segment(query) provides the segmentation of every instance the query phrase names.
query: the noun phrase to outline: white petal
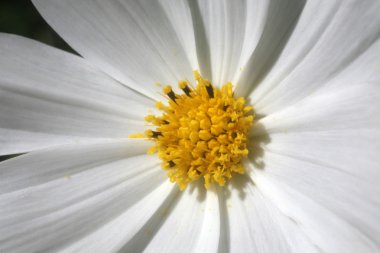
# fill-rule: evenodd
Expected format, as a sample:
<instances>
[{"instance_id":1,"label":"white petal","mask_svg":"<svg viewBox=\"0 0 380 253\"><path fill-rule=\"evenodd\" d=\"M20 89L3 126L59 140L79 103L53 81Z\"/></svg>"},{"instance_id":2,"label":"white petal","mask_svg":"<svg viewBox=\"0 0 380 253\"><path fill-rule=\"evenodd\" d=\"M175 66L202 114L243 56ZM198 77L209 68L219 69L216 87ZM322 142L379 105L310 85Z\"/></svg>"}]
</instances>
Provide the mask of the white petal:
<instances>
[{"instance_id":1,"label":"white petal","mask_svg":"<svg viewBox=\"0 0 380 253\"><path fill-rule=\"evenodd\" d=\"M87 146L67 146L62 148L30 153L0 164L1 182L0 208L1 212L0 219L0 249L4 251L21 252L29 251L38 252L49 250L55 251L77 241L81 237L93 232L106 223L123 213L166 180L165 173L158 167L159 161L155 156L143 155L148 145L144 143L135 141L129 141L120 143L105 143L101 145Z\"/></svg>"},{"instance_id":2,"label":"white petal","mask_svg":"<svg viewBox=\"0 0 380 253\"><path fill-rule=\"evenodd\" d=\"M380 175L380 172L370 178L367 176L362 177L340 168L340 164L333 166L310 160L305 156L292 157L271 149L267 151L265 158L266 164L264 170L266 175L269 175L281 181L327 208L335 214L349 222L360 230L366 235L379 243L380 239L377 235L380 233L379 225L380 215L378 211L380 207L380 202L377 197L380 193L380 188L377 182ZM366 173L366 169L359 166L355 168L362 173ZM341 153L336 153L334 157L338 162L341 158ZM304 141L308 140L304 135Z\"/></svg>"},{"instance_id":3,"label":"white petal","mask_svg":"<svg viewBox=\"0 0 380 253\"><path fill-rule=\"evenodd\" d=\"M237 67L233 83L236 84L241 73L244 69L253 52L257 47L262 35L264 29L267 24L268 15L272 14L271 13L270 8L270 1L264 0L248 0L246 2L245 25L244 37L244 41L242 45L240 56L239 63ZM273 8L273 4L271 7Z\"/></svg>"},{"instance_id":4,"label":"white petal","mask_svg":"<svg viewBox=\"0 0 380 253\"><path fill-rule=\"evenodd\" d=\"M194 249L192 252L217 252L221 251L221 245L222 241L221 234L225 231L221 231L222 227L221 226L222 218L220 208L220 200L218 195L210 190L206 194L206 200L205 198L206 203L204 213L203 222L201 230L198 234L197 232L198 240Z\"/></svg>"},{"instance_id":5,"label":"white petal","mask_svg":"<svg viewBox=\"0 0 380 253\"><path fill-rule=\"evenodd\" d=\"M145 248L145 252L217 252L219 245L219 224L220 220L218 200L217 195L211 191L206 193L202 185L197 185L201 188L194 188L188 187L171 207L168 211L168 216L163 219L159 228L152 227L156 232L153 238ZM148 243L144 238L140 238L140 243ZM141 248L135 248L134 252L140 252Z\"/></svg>"},{"instance_id":6,"label":"white petal","mask_svg":"<svg viewBox=\"0 0 380 253\"><path fill-rule=\"evenodd\" d=\"M15 191L45 183L51 181L70 177L70 175L75 174L88 169L88 164L93 165L100 165L107 162L120 160L126 157L145 154L150 146L149 141L135 140L130 139L125 141L101 142L94 144L84 144L66 145L55 148L46 149L33 152L2 162L0 171L1 175L0 194ZM37 169L29 169L35 167Z\"/></svg>"},{"instance_id":7,"label":"white petal","mask_svg":"<svg viewBox=\"0 0 380 253\"><path fill-rule=\"evenodd\" d=\"M244 252L247 248L254 252L260 252L264 253L269 252L317 252L317 248L313 245L293 220L285 215L268 199L260 192L253 182L246 177L235 176L231 181L232 185L226 204L226 208L228 213L228 229L230 234L229 243L229 252Z\"/></svg>"},{"instance_id":8,"label":"white petal","mask_svg":"<svg viewBox=\"0 0 380 253\"><path fill-rule=\"evenodd\" d=\"M378 116L378 110L380 106L380 86L376 83L363 83L344 88L340 87L319 92L293 105L289 105L279 112L271 114L259 120L259 124L263 125L268 133L310 132L340 130L348 130L371 129L375 131L380 127L380 120ZM254 129L251 135L257 135Z\"/></svg>"},{"instance_id":9,"label":"white petal","mask_svg":"<svg viewBox=\"0 0 380 253\"><path fill-rule=\"evenodd\" d=\"M337 168L359 177L374 181L378 179L379 173L378 169L380 146L380 120L378 116L378 110L380 106L380 90L378 84L363 84L349 88L313 96L270 116L266 117L259 121L269 134L269 142L265 148L287 155L310 160L319 164ZM257 127L251 134L259 135L264 133Z\"/></svg>"},{"instance_id":10,"label":"white petal","mask_svg":"<svg viewBox=\"0 0 380 253\"><path fill-rule=\"evenodd\" d=\"M96 69L85 60L81 58L27 39L11 35L1 34L0 39L0 143L0 154L20 153L61 144L95 141L100 139L123 138L127 137L130 133L142 130L144 123L142 118L148 111L148 105L153 104L150 100L134 92Z\"/></svg>"},{"instance_id":11,"label":"white petal","mask_svg":"<svg viewBox=\"0 0 380 253\"><path fill-rule=\"evenodd\" d=\"M294 221L297 225L307 236L314 245L324 252L379 252L378 240L376 243L378 233L371 234L369 229L358 219L351 220L349 213L353 213L357 211L357 216L364 215L363 219L374 222L373 227L378 227L378 220L372 220L374 214L369 213L364 207L356 206L351 207L351 210L346 210L342 213L338 212L333 208L345 203L335 195L336 190L332 192L314 189L316 194L311 196L299 190L294 190L294 185L287 184L277 177L273 176L265 171L258 171L253 175L253 179L259 190L263 192L264 196L271 200L284 214ZM329 204L319 202L322 197L331 193L332 197L324 197L332 199ZM343 193L343 190L349 199L352 191L354 186L344 189L340 189ZM313 196L317 196L320 199L314 199ZM281 169L286 164L281 164ZM371 214L371 218L366 216ZM323 183L320 187L324 187ZM310 166L309 169L314 169Z\"/></svg>"},{"instance_id":12,"label":"white petal","mask_svg":"<svg viewBox=\"0 0 380 253\"><path fill-rule=\"evenodd\" d=\"M246 1L242 0L234 1L226 1L213 0L209 1L194 1L191 3L193 18L196 19L195 24L195 29L197 42L198 56L202 73L205 77L210 78L215 85L221 85L232 80L237 69L244 40L246 20Z\"/></svg>"},{"instance_id":13,"label":"white petal","mask_svg":"<svg viewBox=\"0 0 380 253\"><path fill-rule=\"evenodd\" d=\"M298 19L303 9L304 1L283 0L267 1L260 1L248 1L247 12L247 23L246 25L244 46L242 50L239 72L235 78L237 86L235 92L240 96L247 96L260 82L265 76L277 59L281 53L282 49L286 46L287 40Z\"/></svg>"},{"instance_id":14,"label":"white petal","mask_svg":"<svg viewBox=\"0 0 380 253\"><path fill-rule=\"evenodd\" d=\"M196 50L195 39L194 26L191 12L190 10L189 1L185 0L160 0L161 4L177 35L193 69L199 70L199 67Z\"/></svg>"},{"instance_id":15,"label":"white petal","mask_svg":"<svg viewBox=\"0 0 380 253\"><path fill-rule=\"evenodd\" d=\"M164 216L168 215L167 210L177 194L178 194L178 188L172 183L167 181L160 186L147 196L142 199L136 204L131 207L116 218L103 226L88 236L79 240L72 245L64 249L64 252L130 252L131 250L129 246L130 241L136 240L137 238L142 237L148 240L149 236L153 236L152 231L145 229L153 222L159 220Z\"/></svg>"},{"instance_id":16,"label":"white petal","mask_svg":"<svg viewBox=\"0 0 380 253\"><path fill-rule=\"evenodd\" d=\"M90 0L82 1L66 0L62 1L46 0L34 0L33 2L42 15L57 32L78 52L84 57L98 66L113 77L136 90L153 98L161 98L156 92L159 88L154 84L159 82L172 84L179 80L192 78L192 67L171 22L164 11L165 6L158 1L147 0L141 1L121 1L117 0L107 1L94 1Z\"/></svg>"},{"instance_id":17,"label":"white petal","mask_svg":"<svg viewBox=\"0 0 380 253\"><path fill-rule=\"evenodd\" d=\"M256 87L257 83L251 83L253 91L250 97L257 110L264 114L268 114L281 109L285 106L293 104L320 89L335 85L345 88L348 84L368 81L370 75L375 75L379 78L379 70L380 44L378 40L380 33L380 1L330 1L326 2L316 1L307 1L295 28L281 53L265 79ZM248 73L254 69L247 69Z\"/></svg>"},{"instance_id":18,"label":"white petal","mask_svg":"<svg viewBox=\"0 0 380 253\"><path fill-rule=\"evenodd\" d=\"M253 132L253 146L260 146L258 137L267 134L266 143L256 150L258 156L263 155L261 168L255 171L254 181L263 192L267 196L286 214L297 222L313 243L328 252L378 252L380 243L379 216L380 202L377 197L380 193L378 182L380 175L379 167L380 137L380 122L378 115L380 92L378 83L357 83L343 88L338 85L321 90L303 100L280 111L263 118Z\"/></svg>"}]
</instances>

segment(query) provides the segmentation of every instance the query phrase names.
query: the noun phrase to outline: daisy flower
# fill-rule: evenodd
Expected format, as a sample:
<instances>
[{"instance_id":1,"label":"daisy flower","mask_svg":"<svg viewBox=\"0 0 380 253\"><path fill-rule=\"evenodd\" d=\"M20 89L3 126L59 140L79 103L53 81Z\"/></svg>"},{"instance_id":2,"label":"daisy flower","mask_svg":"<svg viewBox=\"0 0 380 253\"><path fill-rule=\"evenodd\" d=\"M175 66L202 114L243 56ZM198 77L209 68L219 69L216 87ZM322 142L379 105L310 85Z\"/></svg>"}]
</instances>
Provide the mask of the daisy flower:
<instances>
[{"instance_id":1,"label":"daisy flower","mask_svg":"<svg viewBox=\"0 0 380 253\"><path fill-rule=\"evenodd\" d=\"M236 0L80 0L32 0L46 21L81 55L76 56L28 39L8 34L0 34L0 155L23 154L0 164L0 252L333 252L380 252L380 246L380 114L380 2L376 0Z\"/></svg>"}]
</instances>

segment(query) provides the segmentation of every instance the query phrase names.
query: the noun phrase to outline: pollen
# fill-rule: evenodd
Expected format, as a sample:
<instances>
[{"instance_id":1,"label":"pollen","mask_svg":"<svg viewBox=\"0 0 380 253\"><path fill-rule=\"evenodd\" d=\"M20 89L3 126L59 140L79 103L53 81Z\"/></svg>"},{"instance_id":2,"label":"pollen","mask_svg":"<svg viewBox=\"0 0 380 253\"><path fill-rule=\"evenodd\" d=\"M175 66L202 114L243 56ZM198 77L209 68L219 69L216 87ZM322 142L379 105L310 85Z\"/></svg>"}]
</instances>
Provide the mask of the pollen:
<instances>
[{"instance_id":1,"label":"pollen","mask_svg":"<svg viewBox=\"0 0 380 253\"><path fill-rule=\"evenodd\" d=\"M134 134L129 136L133 138L147 138L155 143L148 151L148 155L157 153L162 162L162 166L171 181L177 183L180 189L184 190L190 182L203 180L205 188L209 189L213 183L223 187L235 174L244 174L245 170L241 160L248 156L247 139L248 133L253 124L254 115L253 108L247 105L244 97L234 98L233 86L229 81L220 88L213 86L210 81L203 78L198 71L193 71L196 82L194 87L187 81L181 81L177 84L184 94L176 94L170 85L163 87L163 92L168 100L166 105L158 101L155 106L163 113L159 115L149 115L144 118L153 128L142 134Z\"/></svg>"}]
</instances>

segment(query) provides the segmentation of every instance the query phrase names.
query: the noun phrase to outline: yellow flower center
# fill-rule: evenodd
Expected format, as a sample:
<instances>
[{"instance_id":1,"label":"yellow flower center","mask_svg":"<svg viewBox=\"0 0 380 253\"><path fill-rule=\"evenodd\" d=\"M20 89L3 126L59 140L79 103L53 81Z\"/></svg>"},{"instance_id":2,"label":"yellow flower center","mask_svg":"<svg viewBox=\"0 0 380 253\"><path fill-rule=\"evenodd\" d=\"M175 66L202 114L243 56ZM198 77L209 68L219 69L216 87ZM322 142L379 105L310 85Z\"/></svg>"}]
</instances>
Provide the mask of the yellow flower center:
<instances>
[{"instance_id":1,"label":"yellow flower center","mask_svg":"<svg viewBox=\"0 0 380 253\"><path fill-rule=\"evenodd\" d=\"M243 174L245 170L242 164L242 159L248 155L247 142L247 135L253 123L254 116L252 107L246 106L244 97L234 99L232 83L228 82L221 88L214 87L208 80L202 78L198 71L193 71L197 84L194 88L186 81L180 81L179 86L185 94L175 94L170 86L164 86L163 91L168 98L168 106L157 101L156 106L163 114L159 116L149 115L144 119L155 127L155 129L146 131L144 135L134 134L129 137L136 138L146 137L155 142L154 146L148 150L148 154L158 153L159 158L163 161L162 166L167 172L168 176L172 182L176 182L181 190L185 189L188 183L204 178L204 184L207 189L214 183L223 186L232 177L234 173Z\"/></svg>"}]
</instances>

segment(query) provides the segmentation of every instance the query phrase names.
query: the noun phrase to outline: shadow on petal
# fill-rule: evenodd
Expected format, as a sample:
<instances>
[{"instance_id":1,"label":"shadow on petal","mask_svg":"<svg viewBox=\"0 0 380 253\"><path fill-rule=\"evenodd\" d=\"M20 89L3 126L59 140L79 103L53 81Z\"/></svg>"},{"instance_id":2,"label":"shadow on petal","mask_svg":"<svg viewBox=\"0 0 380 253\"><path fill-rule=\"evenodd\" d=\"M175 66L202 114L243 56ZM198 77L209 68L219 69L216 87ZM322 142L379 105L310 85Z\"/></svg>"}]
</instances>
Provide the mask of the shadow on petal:
<instances>
[{"instance_id":1,"label":"shadow on petal","mask_svg":"<svg viewBox=\"0 0 380 253\"><path fill-rule=\"evenodd\" d=\"M305 5L306 0L271 0L268 10L266 23L258 44L244 68L237 84L236 91L239 96L245 96L251 93L264 78L271 69L280 55L295 27Z\"/></svg>"},{"instance_id":2,"label":"shadow on petal","mask_svg":"<svg viewBox=\"0 0 380 253\"><path fill-rule=\"evenodd\" d=\"M265 147L271 140L264 126L260 123L256 123L253 127L252 132L256 133L250 138L248 145L249 153L247 159L243 163L246 165L244 166L246 171L245 174L241 175L236 174L231 180L228 186L225 191L226 198L229 198L232 190L239 192L239 196L241 199L245 199L247 190L247 186L250 184L254 184L249 176L250 175L250 171L251 166L248 166L248 163L252 163L254 168L262 170L265 169L265 163L263 158L265 154Z\"/></svg>"},{"instance_id":3,"label":"shadow on petal","mask_svg":"<svg viewBox=\"0 0 380 253\"><path fill-rule=\"evenodd\" d=\"M200 7L198 1L188 0L188 4L190 8L191 13L194 26L194 32L196 43L196 47L197 55L202 76L206 77L210 80L212 80L211 61L210 45L207 38L204 21L203 22Z\"/></svg>"},{"instance_id":4,"label":"shadow on petal","mask_svg":"<svg viewBox=\"0 0 380 253\"><path fill-rule=\"evenodd\" d=\"M262 170L266 169L265 168L265 163L263 158L265 154L265 147L271 140L264 126L259 123L255 123L253 127L248 144L249 153L248 156L243 163L246 171L245 174L240 174L234 173L232 177L226 184L223 188L215 184L213 187L218 188L223 191L223 195L225 199L229 199L233 190L239 192L239 196L242 200L246 197L247 187L250 184L254 184L249 176L251 171L250 170L251 166L247 166L252 163L254 168ZM197 200L200 202L204 201L206 198L207 191L204 186L203 181L201 182L197 182L191 183L187 186L190 187L190 192L197 191Z\"/></svg>"},{"instance_id":5,"label":"shadow on petal","mask_svg":"<svg viewBox=\"0 0 380 253\"><path fill-rule=\"evenodd\" d=\"M173 189L169 195L157 210L152 216L145 224L118 252L129 252L130 249L133 249L133 252L143 252L146 247L153 238L157 232L165 222L168 216L173 210L178 203L182 195L177 188L173 188Z\"/></svg>"},{"instance_id":6,"label":"shadow on petal","mask_svg":"<svg viewBox=\"0 0 380 253\"><path fill-rule=\"evenodd\" d=\"M265 150L264 149L265 145L267 145L271 140L269 135L267 131L263 125L259 123L258 123L253 127L252 132L255 134L252 134L250 140L249 145L248 143L250 154L249 152L248 158L248 162L252 163L255 168L260 169L264 169L265 167L265 163L263 159Z\"/></svg>"}]
</instances>

